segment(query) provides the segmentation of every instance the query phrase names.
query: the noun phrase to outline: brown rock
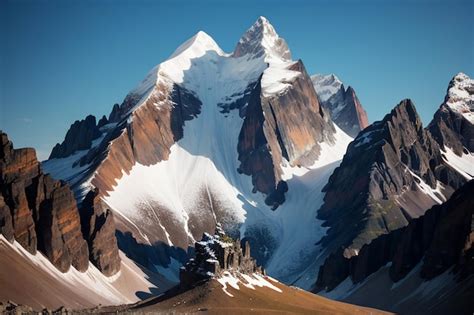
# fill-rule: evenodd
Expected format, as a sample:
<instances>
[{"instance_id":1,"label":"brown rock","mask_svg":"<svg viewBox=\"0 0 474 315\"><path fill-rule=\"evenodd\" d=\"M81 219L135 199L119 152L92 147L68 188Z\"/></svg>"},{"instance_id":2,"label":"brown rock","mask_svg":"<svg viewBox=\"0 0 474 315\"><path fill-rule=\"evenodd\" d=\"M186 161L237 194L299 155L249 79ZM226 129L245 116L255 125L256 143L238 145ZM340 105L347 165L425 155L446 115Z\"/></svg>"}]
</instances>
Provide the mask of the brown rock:
<instances>
[{"instance_id":1,"label":"brown rock","mask_svg":"<svg viewBox=\"0 0 474 315\"><path fill-rule=\"evenodd\" d=\"M108 276L115 274L120 270L120 260L115 232L116 231L113 213L107 208L104 212L98 189L96 189L87 194L81 206L81 217L83 233L88 243L91 262L103 273Z\"/></svg>"},{"instance_id":2,"label":"brown rock","mask_svg":"<svg viewBox=\"0 0 474 315\"><path fill-rule=\"evenodd\" d=\"M260 80L256 85L249 98L244 120L239 136L238 151L241 164L239 170L247 175L251 175L255 190L267 194L267 203L275 208L284 201L284 197L287 187L281 179L282 172L281 165L284 158L293 166L311 166L320 155L320 142L325 141L332 142L335 130L327 115L320 106L317 96L310 79L301 60L289 67L289 70L297 71L301 73L284 93L270 96L265 96L261 91Z\"/></svg>"},{"instance_id":3,"label":"brown rock","mask_svg":"<svg viewBox=\"0 0 474 315\"><path fill-rule=\"evenodd\" d=\"M82 235L79 214L73 194L67 185L63 184L52 192L51 209L52 214L56 216L57 221L57 225L62 235L62 238L68 251L72 261L72 265L79 271L87 271L89 259L88 261L89 254L87 244Z\"/></svg>"},{"instance_id":4,"label":"brown rock","mask_svg":"<svg viewBox=\"0 0 474 315\"><path fill-rule=\"evenodd\" d=\"M3 198L4 197L0 195L0 234L4 235L4 236L8 241L13 242L14 240L14 232L12 222L12 218L9 207L5 203Z\"/></svg>"},{"instance_id":5,"label":"brown rock","mask_svg":"<svg viewBox=\"0 0 474 315\"><path fill-rule=\"evenodd\" d=\"M29 208L25 192L24 183L22 180L16 180L10 184L9 198L10 202L10 209L12 209L12 220L15 238L23 247L31 253L35 255L36 251L37 241L35 227L32 215L32 213Z\"/></svg>"}]
</instances>

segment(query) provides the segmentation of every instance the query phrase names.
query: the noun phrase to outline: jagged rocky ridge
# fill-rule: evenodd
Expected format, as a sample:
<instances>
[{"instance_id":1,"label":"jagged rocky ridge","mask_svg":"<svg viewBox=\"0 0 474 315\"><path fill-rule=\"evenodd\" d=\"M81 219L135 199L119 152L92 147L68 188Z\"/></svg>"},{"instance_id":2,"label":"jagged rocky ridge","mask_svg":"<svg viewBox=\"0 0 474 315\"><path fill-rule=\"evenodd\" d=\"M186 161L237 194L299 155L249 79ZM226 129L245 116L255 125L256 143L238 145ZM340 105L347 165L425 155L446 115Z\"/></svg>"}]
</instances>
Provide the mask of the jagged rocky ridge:
<instances>
[{"instance_id":1,"label":"jagged rocky ridge","mask_svg":"<svg viewBox=\"0 0 474 315\"><path fill-rule=\"evenodd\" d=\"M414 235L413 228L422 222L425 226L434 222L425 212L431 206L445 202L452 194L470 179L474 173L474 164L468 165L473 162L472 152L459 141L447 142L441 137L432 136L431 131L434 125L448 126L452 121L449 115L440 115L446 108L447 100L440 108L429 127L424 130L412 102L406 99L381 121L375 123L364 130L349 146L342 163L334 172L324 190L326 194L323 205L319 210L318 215L329 229L322 242L330 254L320 269L315 290L332 290L349 275L354 283L360 282L376 271L383 265L392 260L390 274L393 282L403 278L424 253L431 241L431 229ZM436 129L443 135L457 135L454 139L462 138L459 129ZM461 77L468 81L464 74L459 74L451 81L446 100L453 94L452 88ZM460 157L453 159L446 150L455 150L455 145L459 145L464 149L456 151ZM469 95L463 94L464 98L457 97L458 105L469 104ZM466 201L470 198L467 193L472 184L463 188ZM417 248L411 248L399 244L408 242ZM466 165L459 164L458 159L464 157ZM456 235L455 228L453 223L451 234ZM436 246L432 245L432 251L440 250ZM465 111L454 115L470 114ZM448 258L447 265L454 264ZM444 207L453 207L451 202ZM346 230L347 225L354 228ZM468 118L464 123L469 124ZM449 226L443 227L449 230Z\"/></svg>"},{"instance_id":2,"label":"jagged rocky ridge","mask_svg":"<svg viewBox=\"0 0 474 315\"><path fill-rule=\"evenodd\" d=\"M446 271L450 267L455 266L459 272L459 282L473 272L473 251L474 235L473 226L474 202L472 195L474 188L474 180L471 180L453 194L449 200L442 204L433 206L421 216L412 220L405 226L386 234L378 236L369 243L362 246L357 255L346 257L338 251L330 255L320 270L315 290L331 290L348 277L355 283L359 283L391 261L388 274L394 283L403 278L422 260L420 275L423 279L430 280Z\"/></svg>"},{"instance_id":3,"label":"jagged rocky ridge","mask_svg":"<svg viewBox=\"0 0 474 315\"><path fill-rule=\"evenodd\" d=\"M74 195L66 183L52 179L48 174L44 174L32 148L15 149L5 133L1 132L0 163L0 231L9 242L16 241L33 255L38 249L47 257L56 268L63 272L68 271L71 265L79 271L86 271L89 265L89 253L93 263L106 275L118 273L120 260L115 239L115 226L109 212L103 213L93 205L88 206L90 213L83 215L79 213ZM94 233L83 234L81 219L106 222L94 225Z\"/></svg>"},{"instance_id":4,"label":"jagged rocky ridge","mask_svg":"<svg viewBox=\"0 0 474 315\"><path fill-rule=\"evenodd\" d=\"M350 136L355 138L358 134L358 133L369 125L367 115L358 98L353 88L350 86L346 89L342 83L334 74L328 75L322 75L318 74L310 77L317 93L322 107L326 109L329 112L334 123Z\"/></svg>"}]
</instances>

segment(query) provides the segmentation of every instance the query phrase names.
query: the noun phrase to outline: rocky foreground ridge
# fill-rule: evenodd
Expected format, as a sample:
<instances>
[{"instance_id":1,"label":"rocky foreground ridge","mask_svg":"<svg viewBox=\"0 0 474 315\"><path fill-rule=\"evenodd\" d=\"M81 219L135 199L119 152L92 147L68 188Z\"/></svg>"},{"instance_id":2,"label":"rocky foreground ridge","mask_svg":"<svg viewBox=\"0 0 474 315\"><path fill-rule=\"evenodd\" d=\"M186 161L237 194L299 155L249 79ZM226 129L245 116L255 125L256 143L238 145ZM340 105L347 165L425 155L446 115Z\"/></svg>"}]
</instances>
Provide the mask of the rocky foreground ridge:
<instances>
[{"instance_id":1,"label":"rocky foreground ridge","mask_svg":"<svg viewBox=\"0 0 474 315\"><path fill-rule=\"evenodd\" d=\"M90 192L81 206L79 210L72 192L66 183L52 179L48 174L44 174L36 156L35 150L30 148L14 149L6 134L1 131L0 139L0 233L10 242L16 241L32 254L36 254L38 250L47 257L56 268L63 272L67 272L71 266L80 271L84 271L88 269L90 261L107 276L117 273L120 268L120 261L115 234L115 226L112 213L108 210L103 209L100 201L96 199L97 191Z\"/></svg>"},{"instance_id":2,"label":"rocky foreground ridge","mask_svg":"<svg viewBox=\"0 0 474 315\"><path fill-rule=\"evenodd\" d=\"M195 243L195 257L190 259L180 270L180 285L184 288L189 288L212 278L220 278L226 271L229 272L250 275L254 273L265 274L264 269L258 266L255 260L250 256L250 246L248 242L241 244L241 240L235 240L227 236L218 223L214 236L205 232L201 241Z\"/></svg>"}]
</instances>

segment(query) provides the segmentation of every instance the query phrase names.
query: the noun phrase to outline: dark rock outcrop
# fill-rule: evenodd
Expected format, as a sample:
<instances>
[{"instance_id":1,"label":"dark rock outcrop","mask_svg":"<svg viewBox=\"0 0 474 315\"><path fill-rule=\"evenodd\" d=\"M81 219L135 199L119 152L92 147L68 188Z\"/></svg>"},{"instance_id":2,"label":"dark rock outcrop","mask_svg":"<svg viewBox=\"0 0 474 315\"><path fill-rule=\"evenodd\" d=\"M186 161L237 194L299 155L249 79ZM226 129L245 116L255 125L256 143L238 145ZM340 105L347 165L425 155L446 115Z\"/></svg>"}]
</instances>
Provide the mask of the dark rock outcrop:
<instances>
[{"instance_id":1,"label":"dark rock outcrop","mask_svg":"<svg viewBox=\"0 0 474 315\"><path fill-rule=\"evenodd\" d=\"M260 79L249 98L243 125L239 135L238 152L241 163L239 171L251 176L255 189L267 195L266 203L276 208L285 201L284 194L287 190L287 184L283 182L281 165L285 159L292 166L311 166L320 155L320 142L324 141L333 142L334 127L320 105L310 79L301 61L292 64L287 70L298 71L299 75L283 93L272 95L266 95L262 92Z\"/></svg>"},{"instance_id":2,"label":"dark rock outcrop","mask_svg":"<svg viewBox=\"0 0 474 315\"><path fill-rule=\"evenodd\" d=\"M410 221L408 225L387 234L381 235L362 247L356 255L347 256L341 251L331 254L320 268L315 290L331 290L349 276L354 283L358 283L390 262L389 276L395 282L403 278L423 259L420 275L423 279L429 280L442 273L452 266L464 267L471 262L474 234L472 222L474 213L474 199L472 195L474 188L474 180L471 180L453 194L448 201L440 205L435 205L423 215ZM473 273L472 268L460 276L464 278Z\"/></svg>"},{"instance_id":3,"label":"dark rock outcrop","mask_svg":"<svg viewBox=\"0 0 474 315\"><path fill-rule=\"evenodd\" d=\"M92 141L100 137L101 133L96 123L96 119L93 115L89 115L83 120L74 122L66 134L64 141L60 144L56 144L51 153L49 159L59 158L63 158L69 156L75 152L79 150L85 150L91 148Z\"/></svg>"},{"instance_id":4,"label":"dark rock outcrop","mask_svg":"<svg viewBox=\"0 0 474 315\"><path fill-rule=\"evenodd\" d=\"M6 205L2 196L0 196L0 234L2 234L8 241L13 242L14 240L14 233L11 213L9 208L8 205Z\"/></svg>"},{"instance_id":5,"label":"dark rock outcrop","mask_svg":"<svg viewBox=\"0 0 474 315\"><path fill-rule=\"evenodd\" d=\"M195 243L195 257L190 259L188 263L180 269L180 286L187 288L191 287L203 281L209 280L213 277L218 277L222 275L224 271L231 271L245 274L260 273L264 273L263 269L257 265L255 260L250 256L250 246L248 242L241 244L240 240L234 240L225 234L218 223L216 230L215 235L205 233L201 241Z\"/></svg>"},{"instance_id":6,"label":"dark rock outcrop","mask_svg":"<svg viewBox=\"0 0 474 315\"><path fill-rule=\"evenodd\" d=\"M404 100L381 121L375 123L367 128L350 144L341 164L333 173L324 189L326 193L323 204L318 213L318 217L326 221L325 225L330 227L327 236L322 239L323 245L336 244L345 248L345 255L350 256L362 246L378 236L400 228L407 225L410 220L419 216L436 203L443 200L463 184L466 180L443 162L439 147L428 132L424 128L414 106L410 100Z\"/></svg>"},{"instance_id":7,"label":"dark rock outcrop","mask_svg":"<svg viewBox=\"0 0 474 315\"><path fill-rule=\"evenodd\" d=\"M50 176L44 175L33 149L14 149L6 134L1 133L0 162L0 225L1 231L8 240L12 240L12 228L13 230L13 238L27 250L34 254L38 248L59 270L66 272L72 264L78 271L84 271L88 268L89 260L89 251L81 230L81 223L79 213L73 193L65 183L53 180Z\"/></svg>"},{"instance_id":8,"label":"dark rock outcrop","mask_svg":"<svg viewBox=\"0 0 474 315\"><path fill-rule=\"evenodd\" d=\"M445 99L443 103L435 114L433 119L428 127L435 140L439 143L441 148L447 147L451 149L460 157L466 149L470 152L474 152L474 81L463 73L459 73L450 82Z\"/></svg>"},{"instance_id":9,"label":"dark rock outcrop","mask_svg":"<svg viewBox=\"0 0 474 315\"><path fill-rule=\"evenodd\" d=\"M120 270L120 260L115 232L116 230L112 212L108 209L105 209L101 200L98 189L90 191L86 196L81 205L81 221L83 234L88 243L91 262L103 273L108 276L115 274Z\"/></svg>"},{"instance_id":10,"label":"dark rock outcrop","mask_svg":"<svg viewBox=\"0 0 474 315\"><path fill-rule=\"evenodd\" d=\"M109 123L109 122L106 116L104 114L101 119L98 121L97 126L99 128L100 128Z\"/></svg>"}]
</instances>

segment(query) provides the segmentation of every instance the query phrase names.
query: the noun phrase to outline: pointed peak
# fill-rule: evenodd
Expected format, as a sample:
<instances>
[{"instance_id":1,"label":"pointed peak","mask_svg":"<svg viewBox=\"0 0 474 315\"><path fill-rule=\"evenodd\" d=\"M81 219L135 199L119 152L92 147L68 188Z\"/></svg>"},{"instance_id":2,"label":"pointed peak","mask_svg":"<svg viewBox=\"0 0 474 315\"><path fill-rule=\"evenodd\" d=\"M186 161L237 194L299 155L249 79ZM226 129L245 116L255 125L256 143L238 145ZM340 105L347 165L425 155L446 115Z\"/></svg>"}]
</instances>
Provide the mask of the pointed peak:
<instances>
[{"instance_id":1,"label":"pointed peak","mask_svg":"<svg viewBox=\"0 0 474 315\"><path fill-rule=\"evenodd\" d=\"M312 83L321 101L325 101L338 92L342 88L343 90L343 84L335 74L330 74L326 75L320 74L315 75L311 76Z\"/></svg>"},{"instance_id":2,"label":"pointed peak","mask_svg":"<svg viewBox=\"0 0 474 315\"><path fill-rule=\"evenodd\" d=\"M287 45L283 38L279 37L274 28L266 18L261 15L256 21L244 34L239 41L234 51L233 56L236 57L247 55L253 58L263 57L266 62L279 61L287 61L291 60L291 54Z\"/></svg>"},{"instance_id":3,"label":"pointed peak","mask_svg":"<svg viewBox=\"0 0 474 315\"><path fill-rule=\"evenodd\" d=\"M223 54L223 52L214 40L213 38L203 31L198 31L195 35L190 38L177 48L173 54L171 55L169 59L174 58L186 51L190 51L198 57L203 55L207 51L214 51L218 54Z\"/></svg>"}]
</instances>

